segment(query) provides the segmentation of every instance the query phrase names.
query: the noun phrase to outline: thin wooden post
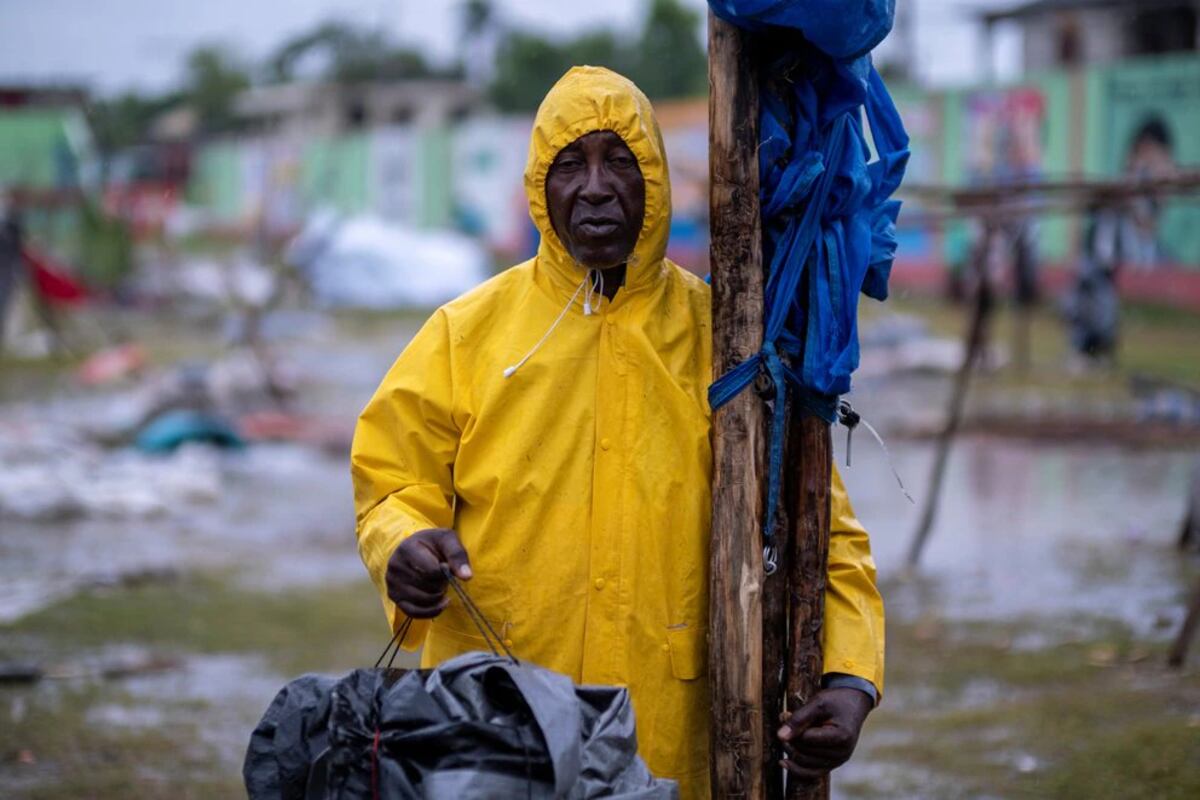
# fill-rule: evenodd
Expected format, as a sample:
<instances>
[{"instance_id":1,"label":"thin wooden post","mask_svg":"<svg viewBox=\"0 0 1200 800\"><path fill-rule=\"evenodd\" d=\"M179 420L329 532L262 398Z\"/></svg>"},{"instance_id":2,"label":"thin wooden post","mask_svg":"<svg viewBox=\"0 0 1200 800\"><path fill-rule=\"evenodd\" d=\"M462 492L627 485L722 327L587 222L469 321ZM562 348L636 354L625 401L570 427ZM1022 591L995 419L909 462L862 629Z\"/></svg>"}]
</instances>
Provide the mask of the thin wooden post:
<instances>
[{"instance_id":1,"label":"thin wooden post","mask_svg":"<svg viewBox=\"0 0 1200 800\"><path fill-rule=\"evenodd\" d=\"M1200 625L1200 583L1198 583L1193 593L1180 630L1169 652L1168 661L1169 665L1174 668L1180 668L1184 665L1191 641Z\"/></svg>"},{"instance_id":2,"label":"thin wooden post","mask_svg":"<svg viewBox=\"0 0 1200 800\"><path fill-rule=\"evenodd\" d=\"M1187 499L1187 506L1183 520L1181 524L1178 546L1181 551L1197 547L1200 543L1200 458L1197 458L1194 464Z\"/></svg>"},{"instance_id":3,"label":"thin wooden post","mask_svg":"<svg viewBox=\"0 0 1200 800\"><path fill-rule=\"evenodd\" d=\"M711 710L710 767L714 798L761 798L764 792L762 694L762 590L763 572L760 531L764 490L765 416L763 403L754 391L744 391L719 410L713 417L714 454L709 639ZM763 332L763 279L757 150L758 89L755 65L748 46L749 35L709 14L709 102L710 210L714 373L719 376L759 351Z\"/></svg>"},{"instance_id":4,"label":"thin wooden post","mask_svg":"<svg viewBox=\"0 0 1200 800\"><path fill-rule=\"evenodd\" d=\"M973 309L964 344L964 356L955 380L944 425L939 437L921 517L908 551L907 565L910 570L916 567L933 525L950 448L961 422L971 376L983 349L993 304L993 298L989 275L988 262L996 227L986 219L982 242L973 259L977 282Z\"/></svg>"}]
</instances>

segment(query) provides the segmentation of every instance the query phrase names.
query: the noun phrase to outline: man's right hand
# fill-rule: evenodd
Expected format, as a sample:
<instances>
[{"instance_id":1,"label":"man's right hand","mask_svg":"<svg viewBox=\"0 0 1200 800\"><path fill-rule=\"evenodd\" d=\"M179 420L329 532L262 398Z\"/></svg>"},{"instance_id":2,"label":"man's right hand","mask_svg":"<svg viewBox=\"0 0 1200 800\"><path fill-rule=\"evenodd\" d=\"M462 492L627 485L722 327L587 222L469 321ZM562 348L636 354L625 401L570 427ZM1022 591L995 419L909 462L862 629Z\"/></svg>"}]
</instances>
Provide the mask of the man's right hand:
<instances>
[{"instance_id":1,"label":"man's right hand","mask_svg":"<svg viewBox=\"0 0 1200 800\"><path fill-rule=\"evenodd\" d=\"M468 556L454 530L438 528L418 531L401 543L395 550L389 560L386 575L388 596L404 614L412 618L423 619L436 617L450 603L446 594L447 582L440 565L446 563L455 576L464 581L472 577Z\"/></svg>"}]
</instances>

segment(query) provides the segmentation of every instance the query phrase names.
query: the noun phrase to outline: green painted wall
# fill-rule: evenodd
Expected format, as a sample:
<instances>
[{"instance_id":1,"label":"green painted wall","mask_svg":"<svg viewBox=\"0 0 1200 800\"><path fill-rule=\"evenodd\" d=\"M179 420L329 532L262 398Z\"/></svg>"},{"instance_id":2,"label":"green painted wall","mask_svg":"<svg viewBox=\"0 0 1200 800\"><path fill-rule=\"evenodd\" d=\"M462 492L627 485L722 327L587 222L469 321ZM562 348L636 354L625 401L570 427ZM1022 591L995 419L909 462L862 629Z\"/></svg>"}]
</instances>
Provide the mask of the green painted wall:
<instances>
[{"instance_id":1,"label":"green painted wall","mask_svg":"<svg viewBox=\"0 0 1200 800\"><path fill-rule=\"evenodd\" d=\"M0 109L0 185L18 185L34 188L47 188L79 185L79 165L85 154L80 152L77 143L72 141L71 128L78 113L71 110L45 109Z\"/></svg>"},{"instance_id":2,"label":"green painted wall","mask_svg":"<svg viewBox=\"0 0 1200 800\"><path fill-rule=\"evenodd\" d=\"M418 226L430 228L449 226L452 222L453 210L452 185L450 168L451 162L451 136L448 126L436 126L420 131L417 140L417 170L420 199L416 208L416 222Z\"/></svg>"},{"instance_id":3,"label":"green painted wall","mask_svg":"<svg viewBox=\"0 0 1200 800\"><path fill-rule=\"evenodd\" d=\"M333 138L322 138L311 141L303 148L300 173L300 190L305 208L327 206L348 214L369 211L368 181L369 157L367 135L360 132Z\"/></svg>"},{"instance_id":4,"label":"green painted wall","mask_svg":"<svg viewBox=\"0 0 1200 800\"><path fill-rule=\"evenodd\" d=\"M200 149L193 161L192 173L187 192L189 202L196 204L213 212L222 219L233 220L243 213L242 183L240 164L240 147L234 142L214 142Z\"/></svg>"}]
</instances>

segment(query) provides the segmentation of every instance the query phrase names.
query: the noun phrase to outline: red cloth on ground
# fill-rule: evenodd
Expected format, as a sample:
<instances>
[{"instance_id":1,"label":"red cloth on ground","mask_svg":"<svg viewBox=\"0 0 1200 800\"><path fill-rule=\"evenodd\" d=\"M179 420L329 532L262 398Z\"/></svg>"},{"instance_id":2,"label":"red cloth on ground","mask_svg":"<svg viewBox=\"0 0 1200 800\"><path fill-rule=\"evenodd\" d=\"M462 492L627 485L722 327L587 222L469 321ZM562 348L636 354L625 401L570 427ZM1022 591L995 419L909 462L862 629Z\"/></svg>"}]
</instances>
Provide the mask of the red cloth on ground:
<instances>
[{"instance_id":1,"label":"red cloth on ground","mask_svg":"<svg viewBox=\"0 0 1200 800\"><path fill-rule=\"evenodd\" d=\"M34 285L39 295L54 305L76 305L86 300L88 296L86 288L77 280L69 275L67 268L55 261L47 254L24 246L22 254L34 280Z\"/></svg>"}]
</instances>

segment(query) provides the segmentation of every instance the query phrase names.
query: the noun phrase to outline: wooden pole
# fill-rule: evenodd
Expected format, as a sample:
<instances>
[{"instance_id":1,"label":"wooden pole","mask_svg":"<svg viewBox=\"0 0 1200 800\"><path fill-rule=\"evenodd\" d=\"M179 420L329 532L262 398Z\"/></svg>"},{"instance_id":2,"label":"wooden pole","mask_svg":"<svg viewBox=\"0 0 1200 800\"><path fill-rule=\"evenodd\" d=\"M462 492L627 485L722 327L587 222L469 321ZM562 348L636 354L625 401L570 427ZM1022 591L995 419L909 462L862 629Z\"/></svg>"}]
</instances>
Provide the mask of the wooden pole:
<instances>
[{"instance_id":1,"label":"wooden pole","mask_svg":"<svg viewBox=\"0 0 1200 800\"><path fill-rule=\"evenodd\" d=\"M765 433L764 404L753 390L740 393L713 416L714 455L710 595L709 650L711 705L710 764L713 798L761 798L764 793L762 687L762 605L763 569L759 526L763 517ZM758 162L758 94L756 70L745 33L709 14L710 211L714 373L719 376L759 351L763 332L763 281Z\"/></svg>"},{"instance_id":2,"label":"wooden pole","mask_svg":"<svg viewBox=\"0 0 1200 800\"><path fill-rule=\"evenodd\" d=\"M764 578L762 609L763 621L763 636L762 723L764 744L762 755L765 797L774 800L785 797L784 772L779 763L785 754L776 734L780 726L779 715L787 710L788 682L791 671L791 652L788 623L789 617L789 565L791 561L790 535L791 529L788 501L783 497L779 510L777 572ZM785 464L794 463L785 452Z\"/></svg>"},{"instance_id":3,"label":"wooden pole","mask_svg":"<svg viewBox=\"0 0 1200 800\"><path fill-rule=\"evenodd\" d=\"M972 260L977 283L972 317L966 334L964 356L955 380L944 426L939 436L937 448L920 520L909 549L907 563L908 569L914 569L917 565L933 524L950 448L961 423L971 376L985 343L988 321L992 309L993 299L989 276L988 261L995 234L995 226L985 220L985 228L981 243Z\"/></svg>"}]
</instances>

